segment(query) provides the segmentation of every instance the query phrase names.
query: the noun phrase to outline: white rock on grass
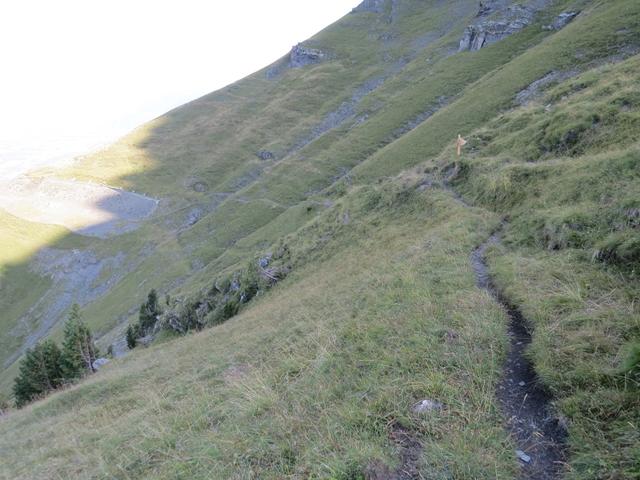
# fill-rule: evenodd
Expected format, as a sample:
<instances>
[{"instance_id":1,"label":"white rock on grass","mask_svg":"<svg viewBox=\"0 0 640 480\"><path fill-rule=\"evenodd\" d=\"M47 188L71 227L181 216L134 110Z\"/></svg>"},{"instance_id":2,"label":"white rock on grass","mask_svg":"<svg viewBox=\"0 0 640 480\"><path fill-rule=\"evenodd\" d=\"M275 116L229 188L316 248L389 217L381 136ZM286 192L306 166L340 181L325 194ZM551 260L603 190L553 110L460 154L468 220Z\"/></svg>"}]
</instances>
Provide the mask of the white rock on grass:
<instances>
[{"instance_id":1,"label":"white rock on grass","mask_svg":"<svg viewBox=\"0 0 640 480\"><path fill-rule=\"evenodd\" d=\"M525 463L527 463L527 464L531 462L531 457L521 450L516 450L516 454L519 459Z\"/></svg>"},{"instance_id":2,"label":"white rock on grass","mask_svg":"<svg viewBox=\"0 0 640 480\"><path fill-rule=\"evenodd\" d=\"M102 366L106 365L110 360L106 358L99 358L95 360L92 365L95 370L99 370Z\"/></svg>"},{"instance_id":3,"label":"white rock on grass","mask_svg":"<svg viewBox=\"0 0 640 480\"><path fill-rule=\"evenodd\" d=\"M429 399L425 399L413 405L412 410L415 413L425 413L433 411L441 410L444 405L439 402Z\"/></svg>"}]
</instances>

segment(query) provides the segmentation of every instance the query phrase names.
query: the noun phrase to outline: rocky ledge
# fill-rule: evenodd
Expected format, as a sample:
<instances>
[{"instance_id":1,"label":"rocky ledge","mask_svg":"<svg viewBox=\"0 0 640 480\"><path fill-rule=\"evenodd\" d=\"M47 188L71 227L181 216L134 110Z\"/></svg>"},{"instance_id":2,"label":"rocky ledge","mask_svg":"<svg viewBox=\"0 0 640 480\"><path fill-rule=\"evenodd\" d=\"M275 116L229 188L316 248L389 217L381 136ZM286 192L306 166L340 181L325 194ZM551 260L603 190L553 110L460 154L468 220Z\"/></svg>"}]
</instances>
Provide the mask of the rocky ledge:
<instances>
[{"instance_id":1,"label":"rocky ledge","mask_svg":"<svg viewBox=\"0 0 640 480\"><path fill-rule=\"evenodd\" d=\"M320 50L306 47L301 44L298 44L291 49L290 56L290 66L293 68L303 67L304 66L321 62L322 60L326 58L326 54Z\"/></svg>"},{"instance_id":2,"label":"rocky ledge","mask_svg":"<svg viewBox=\"0 0 640 480\"><path fill-rule=\"evenodd\" d=\"M495 19L478 21L474 24L467 27L460 42L459 51L476 51L486 46L499 41L521 30L530 24L534 20L535 11L531 6L511 5L505 9L496 11ZM484 17L495 12L488 3L481 3L477 17Z\"/></svg>"},{"instance_id":3,"label":"rocky ledge","mask_svg":"<svg viewBox=\"0 0 640 480\"><path fill-rule=\"evenodd\" d=\"M532 23L537 12L545 8L549 2L545 0L533 0L519 4L504 0L485 0L480 2L475 23L467 27L460 42L459 51L476 51L486 46L499 41L521 30ZM555 18L553 23L542 28L548 30L560 30L572 21L579 13L575 11L562 12Z\"/></svg>"}]
</instances>

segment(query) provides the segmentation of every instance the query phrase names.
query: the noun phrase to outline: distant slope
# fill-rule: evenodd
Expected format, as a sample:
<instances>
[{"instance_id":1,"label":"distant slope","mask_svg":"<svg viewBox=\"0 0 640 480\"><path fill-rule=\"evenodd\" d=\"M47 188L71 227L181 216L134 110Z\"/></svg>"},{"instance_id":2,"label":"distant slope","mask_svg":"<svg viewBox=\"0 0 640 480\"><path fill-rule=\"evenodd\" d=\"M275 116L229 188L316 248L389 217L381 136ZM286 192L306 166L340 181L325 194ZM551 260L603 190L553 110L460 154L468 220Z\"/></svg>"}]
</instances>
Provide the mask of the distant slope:
<instances>
[{"instance_id":1,"label":"distant slope","mask_svg":"<svg viewBox=\"0 0 640 480\"><path fill-rule=\"evenodd\" d=\"M639 367L633 356L640 343L637 272L640 267L639 203L640 5L631 0L526 2L524 11L501 1L484 2L489 10L480 12L476 1L371 0L294 51L294 69L288 57L238 83L179 108L143 126L103 152L88 157L58 175L111 184L160 198L159 210L140 229L105 242L67 236L37 239L33 247L73 248L103 263L119 259L95 283L109 287L86 303L85 314L105 346L117 339L150 288L184 297L207 287L219 276L284 243L295 257L293 274L224 325L127 355L82 384L0 420L1 475L11 478L401 478L402 467L428 478L513 478L521 474L514 450L522 446L506 431L496 395L507 349L507 318L500 304L476 284L469 255L498 228L503 241L487 250L491 275L506 302L516 305L527 319L533 338L527 353L568 437L568 459L563 478L635 478L639 473ZM34 296L49 289L47 278L33 277L32 258L8 259L2 281L21 286L34 281ZM476 51L459 51L462 37L506 18L509 35ZM412 412L412 405L427 398L445 407L425 415ZM455 156L453 142L459 132L469 140L463 158ZM581 12L569 24L551 28L561 12ZM8 325L31 303L0 300L14 309Z\"/></svg>"},{"instance_id":2,"label":"distant slope","mask_svg":"<svg viewBox=\"0 0 640 480\"><path fill-rule=\"evenodd\" d=\"M124 325L136 311L152 278L154 287L164 292L181 287L188 292L200 287L213 274L253 254L258 244L266 244L298 228L310 218L306 202L311 195L327 187L376 149L375 144L390 133L386 131L377 132L373 141L363 137L350 153L344 149L346 132L356 129L362 133L364 121L384 111L384 103L372 95L415 62L422 63L425 55L446 56L455 50L467 20L475 14L474 2L467 0L450 3L434 2L428 7L421 1L398 3L391 23L387 15L367 10L349 15L304 44L324 52L322 62L292 69L290 55L244 80L174 110L141 127L112 146L63 171L41 171L39 176L59 176L119 187L161 199L155 215L143 228L107 242L92 242L88 249L92 258L116 265L98 277L94 290L104 293L86 304L88 319L102 337L102 346L121 338ZM28 315L26 309L9 320L27 325L30 332L39 331L43 322L58 326L65 314L49 304L42 306L42 315ZM75 299L85 306L85 293L77 291ZM403 123L410 122L415 115L407 110ZM306 57L302 49L296 63L304 63ZM73 262L62 252L60 262ZM426 99L424 108L431 108L432 99ZM70 295L65 307L69 309L73 300ZM398 128L389 122L386 128Z\"/></svg>"}]
</instances>

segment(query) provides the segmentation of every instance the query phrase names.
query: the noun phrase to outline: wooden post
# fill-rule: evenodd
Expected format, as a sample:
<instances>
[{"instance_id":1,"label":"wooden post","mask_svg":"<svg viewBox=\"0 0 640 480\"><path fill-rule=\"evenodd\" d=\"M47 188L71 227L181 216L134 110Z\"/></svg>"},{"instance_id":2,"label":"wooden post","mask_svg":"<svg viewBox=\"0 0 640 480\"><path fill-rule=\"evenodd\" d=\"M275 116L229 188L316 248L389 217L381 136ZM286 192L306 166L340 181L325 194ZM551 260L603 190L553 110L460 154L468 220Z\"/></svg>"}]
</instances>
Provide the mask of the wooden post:
<instances>
[{"instance_id":1,"label":"wooden post","mask_svg":"<svg viewBox=\"0 0 640 480\"><path fill-rule=\"evenodd\" d=\"M466 145L467 141L465 139L464 140L460 134L458 134L458 138L456 143L457 151L457 156L461 156L463 146Z\"/></svg>"}]
</instances>

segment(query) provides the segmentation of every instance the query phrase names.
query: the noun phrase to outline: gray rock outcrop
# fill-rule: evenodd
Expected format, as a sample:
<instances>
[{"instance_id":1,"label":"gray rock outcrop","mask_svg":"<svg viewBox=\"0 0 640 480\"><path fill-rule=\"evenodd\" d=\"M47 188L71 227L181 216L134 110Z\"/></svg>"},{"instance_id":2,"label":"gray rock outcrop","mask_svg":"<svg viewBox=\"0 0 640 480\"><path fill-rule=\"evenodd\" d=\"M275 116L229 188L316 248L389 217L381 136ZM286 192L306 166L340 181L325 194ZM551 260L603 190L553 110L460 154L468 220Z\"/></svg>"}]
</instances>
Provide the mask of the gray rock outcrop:
<instances>
[{"instance_id":1,"label":"gray rock outcrop","mask_svg":"<svg viewBox=\"0 0 640 480\"><path fill-rule=\"evenodd\" d=\"M262 257L258 260L258 265L262 268L267 268L271 262L272 258L272 255L273 254L269 253Z\"/></svg>"},{"instance_id":2,"label":"gray rock outcrop","mask_svg":"<svg viewBox=\"0 0 640 480\"><path fill-rule=\"evenodd\" d=\"M272 152L265 150L261 150L256 154L259 159L264 161L271 160L275 158L275 156Z\"/></svg>"},{"instance_id":3,"label":"gray rock outcrop","mask_svg":"<svg viewBox=\"0 0 640 480\"><path fill-rule=\"evenodd\" d=\"M306 47L301 44L298 44L291 49L290 56L290 66L293 68L297 68L312 64L315 64L320 62L326 58L326 54L320 50Z\"/></svg>"},{"instance_id":4,"label":"gray rock outcrop","mask_svg":"<svg viewBox=\"0 0 640 480\"><path fill-rule=\"evenodd\" d=\"M92 366L95 371L102 369L100 368L102 367L110 362L110 360L106 358L98 358L93 362Z\"/></svg>"},{"instance_id":5,"label":"gray rock outcrop","mask_svg":"<svg viewBox=\"0 0 640 480\"><path fill-rule=\"evenodd\" d=\"M515 99L515 103L521 106L524 106L528 104L533 100L540 96L544 90L552 84L566 80L578 74L577 69L563 72L553 71L538 79L533 82L524 89L517 93Z\"/></svg>"},{"instance_id":6,"label":"gray rock outcrop","mask_svg":"<svg viewBox=\"0 0 640 480\"><path fill-rule=\"evenodd\" d=\"M477 17L487 16L495 10L496 4L497 2L494 0L485 0L479 2L479 6L478 10Z\"/></svg>"},{"instance_id":7,"label":"gray rock outcrop","mask_svg":"<svg viewBox=\"0 0 640 480\"><path fill-rule=\"evenodd\" d=\"M468 26L465 30L463 37L460 42L459 51L476 51L486 46L499 41L521 30L533 22L535 11L531 6L512 5L503 10L498 11L494 19L488 20L482 20ZM483 3L479 13L481 17L494 13L490 6Z\"/></svg>"},{"instance_id":8,"label":"gray rock outcrop","mask_svg":"<svg viewBox=\"0 0 640 480\"><path fill-rule=\"evenodd\" d=\"M195 225L204 216L205 212L199 207L195 207L188 212L186 223L186 227L189 227Z\"/></svg>"}]
</instances>

